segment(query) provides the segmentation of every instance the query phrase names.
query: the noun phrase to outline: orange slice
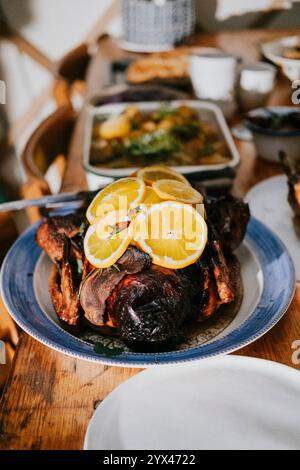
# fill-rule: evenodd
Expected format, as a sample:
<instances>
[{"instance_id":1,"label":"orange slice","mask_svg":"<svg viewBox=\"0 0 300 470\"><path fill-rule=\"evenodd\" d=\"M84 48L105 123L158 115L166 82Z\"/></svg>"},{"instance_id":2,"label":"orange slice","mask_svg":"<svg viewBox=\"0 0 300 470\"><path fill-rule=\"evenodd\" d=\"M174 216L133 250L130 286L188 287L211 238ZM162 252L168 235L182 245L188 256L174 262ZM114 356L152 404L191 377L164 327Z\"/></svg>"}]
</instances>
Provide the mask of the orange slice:
<instances>
[{"instance_id":1,"label":"orange slice","mask_svg":"<svg viewBox=\"0 0 300 470\"><path fill-rule=\"evenodd\" d=\"M182 269L196 262L201 256L207 243L208 232L207 225L204 219L192 206L175 202L166 202L154 205L144 213L139 214L134 223L134 232L133 236L134 240L142 250L150 255L154 264L171 269Z\"/></svg>"},{"instance_id":2,"label":"orange slice","mask_svg":"<svg viewBox=\"0 0 300 470\"><path fill-rule=\"evenodd\" d=\"M108 268L116 263L126 251L133 238L133 226L130 222L126 223L126 219L120 222L121 227L119 230L119 225L110 225L114 222L119 219L115 212L112 216L111 212L98 223L90 226L86 234L84 241L84 246L85 256L92 265L97 268ZM123 222L125 227L122 227Z\"/></svg>"},{"instance_id":3,"label":"orange slice","mask_svg":"<svg viewBox=\"0 0 300 470\"><path fill-rule=\"evenodd\" d=\"M163 179L158 181L153 184L153 189L161 199L166 200L171 200L180 202L188 204L203 204L203 197L200 193L190 186L186 184L179 181L171 180L167 179Z\"/></svg>"},{"instance_id":4,"label":"orange slice","mask_svg":"<svg viewBox=\"0 0 300 470\"><path fill-rule=\"evenodd\" d=\"M154 190L152 187L148 186L147 185L146 194L143 203L145 205L151 205L163 202L163 201Z\"/></svg>"},{"instance_id":5,"label":"orange slice","mask_svg":"<svg viewBox=\"0 0 300 470\"><path fill-rule=\"evenodd\" d=\"M168 167L160 166L155 166L151 167L146 167L138 171L137 176L144 180L150 186L157 181L163 179L175 180L180 181L189 185L188 180L182 175L176 171Z\"/></svg>"},{"instance_id":6,"label":"orange slice","mask_svg":"<svg viewBox=\"0 0 300 470\"><path fill-rule=\"evenodd\" d=\"M109 185L99 192L90 205L87 211L86 215L90 224L98 223L99 219L108 213L116 210L125 209L129 210L134 208L142 202L145 196L146 190L146 186L142 179L134 177L130 177L116 181Z\"/></svg>"}]
</instances>

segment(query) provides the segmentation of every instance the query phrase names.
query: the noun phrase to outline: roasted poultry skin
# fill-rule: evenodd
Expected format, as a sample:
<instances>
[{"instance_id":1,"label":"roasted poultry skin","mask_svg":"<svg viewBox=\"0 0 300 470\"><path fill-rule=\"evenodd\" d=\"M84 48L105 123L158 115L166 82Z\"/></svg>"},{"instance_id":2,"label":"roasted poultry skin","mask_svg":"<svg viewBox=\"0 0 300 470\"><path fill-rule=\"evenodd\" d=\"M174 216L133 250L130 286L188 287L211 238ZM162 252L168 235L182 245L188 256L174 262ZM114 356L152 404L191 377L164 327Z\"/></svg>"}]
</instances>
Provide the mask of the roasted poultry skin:
<instances>
[{"instance_id":1,"label":"roasted poultry skin","mask_svg":"<svg viewBox=\"0 0 300 470\"><path fill-rule=\"evenodd\" d=\"M76 245L76 237L80 232L80 228L83 220L81 214L69 214L71 215L64 216L50 217L43 221L37 232L36 239L37 242L40 247L45 250L53 262L61 262L64 255L66 239L73 240Z\"/></svg>"},{"instance_id":2,"label":"roasted poultry skin","mask_svg":"<svg viewBox=\"0 0 300 470\"><path fill-rule=\"evenodd\" d=\"M288 197L288 201L294 213L294 217L293 219L295 230L300 238L300 169L299 162L292 161L288 156L281 152L280 158L283 168L288 178L288 190L289 188Z\"/></svg>"},{"instance_id":3,"label":"roasted poultry skin","mask_svg":"<svg viewBox=\"0 0 300 470\"><path fill-rule=\"evenodd\" d=\"M101 332L104 327L130 344L146 344L162 343L179 334L188 322L201 322L213 316L222 305L228 305L234 302L236 296L233 265L233 252L243 241L250 216L248 206L232 197L228 196L217 200L206 200L209 231L209 241L201 258L193 265L177 271L159 267L152 264L149 256L131 245L115 266L101 270L94 269L85 259L83 248L84 231L81 225L85 223L84 216L78 214L62 217L52 217L43 221L37 232L36 240L38 244L50 257L54 263L49 282L49 288L54 307L60 320L67 325L78 328L83 323Z\"/></svg>"}]
</instances>

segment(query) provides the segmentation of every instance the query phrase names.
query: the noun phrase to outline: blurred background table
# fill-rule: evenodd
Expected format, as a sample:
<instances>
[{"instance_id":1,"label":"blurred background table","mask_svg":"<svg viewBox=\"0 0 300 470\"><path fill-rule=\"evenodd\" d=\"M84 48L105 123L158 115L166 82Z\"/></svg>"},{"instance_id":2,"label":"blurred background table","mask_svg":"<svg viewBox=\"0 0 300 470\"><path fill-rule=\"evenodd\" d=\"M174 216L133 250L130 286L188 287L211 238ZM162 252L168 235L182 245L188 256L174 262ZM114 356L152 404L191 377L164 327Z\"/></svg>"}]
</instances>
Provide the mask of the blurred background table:
<instances>
[{"instance_id":1,"label":"blurred background table","mask_svg":"<svg viewBox=\"0 0 300 470\"><path fill-rule=\"evenodd\" d=\"M0 449L81 449L88 423L95 409L107 395L121 383L140 371L133 369L117 368L92 364L68 357L47 348L24 333L20 339L11 374L0 404ZM275 328L261 339L238 352L238 354L267 359L295 367L292 362L292 344L300 338L300 288L298 285L293 302L286 315ZM260 57L259 46L260 41L280 35L291 34L291 31L253 30L230 33L200 34L192 38L191 44L218 47L242 57L247 60L256 60ZM280 167L257 160L253 144L237 142L242 160L233 188L233 193L241 198L257 182L281 172ZM127 58L128 54L120 50L113 40L106 38L101 41L98 51L91 62L88 73L86 101L99 94L105 85L105 69L112 59ZM81 164L83 135L84 112L78 118L73 135L63 187L65 191L79 190L87 187L84 171ZM274 91L270 104L275 105L291 105L292 86L286 79L281 78Z\"/></svg>"}]
</instances>

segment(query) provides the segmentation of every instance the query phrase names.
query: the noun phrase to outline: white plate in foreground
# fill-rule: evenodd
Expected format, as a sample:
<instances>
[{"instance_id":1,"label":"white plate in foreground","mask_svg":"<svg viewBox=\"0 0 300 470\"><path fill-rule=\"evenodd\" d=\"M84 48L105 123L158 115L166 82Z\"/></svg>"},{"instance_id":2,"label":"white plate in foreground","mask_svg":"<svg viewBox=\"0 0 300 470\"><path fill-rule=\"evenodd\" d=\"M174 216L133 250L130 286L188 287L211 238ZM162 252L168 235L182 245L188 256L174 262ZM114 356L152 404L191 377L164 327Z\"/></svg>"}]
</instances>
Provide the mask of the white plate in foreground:
<instances>
[{"instance_id":1,"label":"white plate in foreground","mask_svg":"<svg viewBox=\"0 0 300 470\"><path fill-rule=\"evenodd\" d=\"M300 240L295 231L293 223L294 214L288 202L288 188L287 177L284 175L279 175L268 179L254 186L248 193L245 199L249 204L252 216L260 220L278 236L286 246L290 253L296 269L297 280L300 281Z\"/></svg>"},{"instance_id":2,"label":"white plate in foreground","mask_svg":"<svg viewBox=\"0 0 300 470\"><path fill-rule=\"evenodd\" d=\"M204 361L197 364L150 369L137 375L120 386L99 406L87 430L84 448L88 450L161 450L165 449L180 450L206 450L291 449L300 449L300 372L282 365L257 359L234 356L228 356Z\"/></svg>"}]
</instances>

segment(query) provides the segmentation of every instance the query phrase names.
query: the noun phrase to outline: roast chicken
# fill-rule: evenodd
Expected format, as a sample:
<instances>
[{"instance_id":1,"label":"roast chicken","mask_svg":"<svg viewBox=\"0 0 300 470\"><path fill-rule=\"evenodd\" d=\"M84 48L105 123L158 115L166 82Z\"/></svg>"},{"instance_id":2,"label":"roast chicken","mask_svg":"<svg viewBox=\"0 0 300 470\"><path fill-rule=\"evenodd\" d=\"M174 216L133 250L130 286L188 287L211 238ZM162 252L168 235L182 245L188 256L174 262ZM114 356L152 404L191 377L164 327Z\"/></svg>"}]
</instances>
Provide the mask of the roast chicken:
<instances>
[{"instance_id":1,"label":"roast chicken","mask_svg":"<svg viewBox=\"0 0 300 470\"><path fill-rule=\"evenodd\" d=\"M184 269L175 271L153 265L149 256L132 245L112 268L100 270L93 268L84 257L83 244L85 218L80 214L61 217L51 217L43 221L38 230L36 238L38 244L50 257L54 263L49 284L50 293L56 313L62 322L70 327L77 328L84 324L101 332L117 335L126 342L132 344L160 344L179 334L185 325L191 322L201 322L212 317L222 305L232 304L236 296L236 281L239 277L238 264L233 253L243 241L250 215L248 206L230 195L216 200L207 200L206 205L209 239L205 252L195 264Z\"/></svg>"},{"instance_id":2,"label":"roast chicken","mask_svg":"<svg viewBox=\"0 0 300 470\"><path fill-rule=\"evenodd\" d=\"M288 195L288 200L291 207L294 213L294 218L293 220L296 232L300 237L300 168L299 161L292 161L288 156L281 152L280 157L284 170L287 175L288 179L288 186L289 190Z\"/></svg>"}]
</instances>

